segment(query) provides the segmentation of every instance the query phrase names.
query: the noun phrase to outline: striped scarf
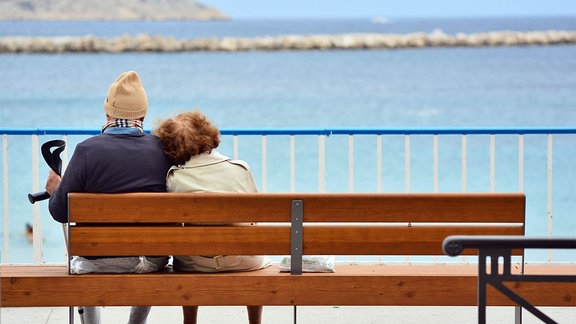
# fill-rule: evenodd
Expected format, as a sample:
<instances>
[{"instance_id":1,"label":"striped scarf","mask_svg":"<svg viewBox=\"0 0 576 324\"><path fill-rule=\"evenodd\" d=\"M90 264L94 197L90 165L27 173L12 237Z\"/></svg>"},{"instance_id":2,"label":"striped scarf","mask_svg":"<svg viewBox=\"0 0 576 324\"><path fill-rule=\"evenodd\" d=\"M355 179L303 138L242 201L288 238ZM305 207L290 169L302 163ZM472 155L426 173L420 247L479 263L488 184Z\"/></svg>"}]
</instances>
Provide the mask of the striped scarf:
<instances>
[{"instance_id":1,"label":"striped scarf","mask_svg":"<svg viewBox=\"0 0 576 324\"><path fill-rule=\"evenodd\" d=\"M112 127L136 128L137 128L142 132L143 132L143 128L142 124L143 124L141 120L116 119L106 123L102 128L101 132L104 133L105 130Z\"/></svg>"}]
</instances>

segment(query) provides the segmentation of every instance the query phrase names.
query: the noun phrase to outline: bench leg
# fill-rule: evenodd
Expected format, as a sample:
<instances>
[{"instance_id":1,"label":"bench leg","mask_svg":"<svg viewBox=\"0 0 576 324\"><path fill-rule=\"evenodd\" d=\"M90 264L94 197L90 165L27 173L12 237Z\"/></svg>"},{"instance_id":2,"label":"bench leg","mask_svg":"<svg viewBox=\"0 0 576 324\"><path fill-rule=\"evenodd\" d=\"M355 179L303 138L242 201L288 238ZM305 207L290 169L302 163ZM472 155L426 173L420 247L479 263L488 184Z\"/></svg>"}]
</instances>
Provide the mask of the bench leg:
<instances>
[{"instance_id":1,"label":"bench leg","mask_svg":"<svg viewBox=\"0 0 576 324\"><path fill-rule=\"evenodd\" d=\"M250 324L261 324L261 321L263 306L246 306L248 315L248 319Z\"/></svg>"},{"instance_id":2,"label":"bench leg","mask_svg":"<svg viewBox=\"0 0 576 324\"><path fill-rule=\"evenodd\" d=\"M478 293L477 297L478 309L478 324L486 324L486 287L487 283L486 278L487 274L486 273L486 259L488 256L481 250L479 254L479 258L478 260L479 264L478 271Z\"/></svg>"},{"instance_id":3,"label":"bench leg","mask_svg":"<svg viewBox=\"0 0 576 324\"><path fill-rule=\"evenodd\" d=\"M297 307L295 304L293 307L293 318L294 324L297 324Z\"/></svg>"},{"instance_id":4,"label":"bench leg","mask_svg":"<svg viewBox=\"0 0 576 324\"><path fill-rule=\"evenodd\" d=\"M478 323L481 324L486 324L486 286L484 282L479 282L478 293Z\"/></svg>"},{"instance_id":5,"label":"bench leg","mask_svg":"<svg viewBox=\"0 0 576 324\"><path fill-rule=\"evenodd\" d=\"M183 323L186 324L196 324L197 322L198 306L184 306L182 307L183 313L183 319L184 317Z\"/></svg>"},{"instance_id":6,"label":"bench leg","mask_svg":"<svg viewBox=\"0 0 576 324\"><path fill-rule=\"evenodd\" d=\"M74 313L74 307L72 306L70 307L69 308L69 324L74 324L74 320L75 316Z\"/></svg>"},{"instance_id":7,"label":"bench leg","mask_svg":"<svg viewBox=\"0 0 576 324\"><path fill-rule=\"evenodd\" d=\"M515 306L515 324L522 324L522 307L520 306Z\"/></svg>"}]
</instances>

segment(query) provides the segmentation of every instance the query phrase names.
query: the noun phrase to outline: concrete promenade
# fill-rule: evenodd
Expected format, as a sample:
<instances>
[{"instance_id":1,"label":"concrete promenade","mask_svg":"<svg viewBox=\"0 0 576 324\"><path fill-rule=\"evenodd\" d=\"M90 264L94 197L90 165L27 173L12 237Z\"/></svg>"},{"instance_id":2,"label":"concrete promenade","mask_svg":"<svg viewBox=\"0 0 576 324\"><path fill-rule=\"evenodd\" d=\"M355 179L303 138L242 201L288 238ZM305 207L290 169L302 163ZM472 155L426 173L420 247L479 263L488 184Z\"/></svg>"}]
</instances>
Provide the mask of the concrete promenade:
<instances>
[{"instance_id":1,"label":"concrete promenade","mask_svg":"<svg viewBox=\"0 0 576 324\"><path fill-rule=\"evenodd\" d=\"M298 307L298 324L316 324L320 323L337 324L424 323L428 324L461 323L477 323L477 307L329 307ZM1 308L0 313L0 324L47 324L68 323L68 308ZM247 315L244 307L235 306L227 307L200 307L198 324L226 324L247 323ZM148 324L182 323L182 316L180 307L153 307L148 320ZM293 307L281 307L271 306L264 308L263 317L263 324L286 324L293 323ZM127 322L129 311L129 307L107 307L102 310L102 324L122 324ZM487 323L514 323L514 309L510 307L490 307L488 311ZM571 308L541 308L545 313L560 323L572 323L576 315L576 307ZM538 319L524 310L523 324L542 323ZM74 323L81 323L77 315Z\"/></svg>"}]
</instances>

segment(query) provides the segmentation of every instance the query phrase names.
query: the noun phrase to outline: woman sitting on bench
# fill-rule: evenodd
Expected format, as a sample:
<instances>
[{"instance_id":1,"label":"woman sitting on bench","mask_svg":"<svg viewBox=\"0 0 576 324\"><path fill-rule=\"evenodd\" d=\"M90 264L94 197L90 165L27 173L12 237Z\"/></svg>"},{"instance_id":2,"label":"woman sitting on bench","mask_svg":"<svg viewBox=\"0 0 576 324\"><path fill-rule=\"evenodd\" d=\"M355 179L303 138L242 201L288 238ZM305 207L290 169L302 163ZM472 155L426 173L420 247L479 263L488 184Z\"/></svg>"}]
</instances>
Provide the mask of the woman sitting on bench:
<instances>
[{"instance_id":1,"label":"woman sitting on bench","mask_svg":"<svg viewBox=\"0 0 576 324\"><path fill-rule=\"evenodd\" d=\"M159 138L165 153L175 165L167 173L167 190L171 192L258 192L257 187L247 163L243 161L233 160L215 151L220 142L220 133L217 127L210 122L204 114L196 110L177 115L160 123L154 132ZM174 256L174 268L181 271L215 272L236 271L250 271L265 268L271 264L267 256L240 256L227 255L223 256ZM183 306L184 324L195 324L197 319L198 306ZM254 306L248 305L247 309L250 324L261 324L262 306Z\"/></svg>"}]
</instances>

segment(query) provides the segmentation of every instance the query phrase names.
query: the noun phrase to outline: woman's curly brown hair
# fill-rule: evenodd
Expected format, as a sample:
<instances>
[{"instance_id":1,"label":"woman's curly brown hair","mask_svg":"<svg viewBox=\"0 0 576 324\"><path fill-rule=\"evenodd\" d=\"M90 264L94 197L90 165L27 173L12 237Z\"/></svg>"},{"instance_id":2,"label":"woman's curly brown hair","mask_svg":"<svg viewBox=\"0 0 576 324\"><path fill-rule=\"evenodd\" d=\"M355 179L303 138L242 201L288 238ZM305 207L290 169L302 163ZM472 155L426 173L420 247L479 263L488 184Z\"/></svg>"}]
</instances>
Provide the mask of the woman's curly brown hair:
<instances>
[{"instance_id":1,"label":"woman's curly brown hair","mask_svg":"<svg viewBox=\"0 0 576 324\"><path fill-rule=\"evenodd\" d=\"M198 110L182 113L170 118L159 122L157 128L152 132L158 137L165 153L175 165L181 165L187 162L192 157L204 153L209 153L213 149L217 148L220 143L220 133L218 128L210 122L206 116Z\"/></svg>"}]
</instances>

